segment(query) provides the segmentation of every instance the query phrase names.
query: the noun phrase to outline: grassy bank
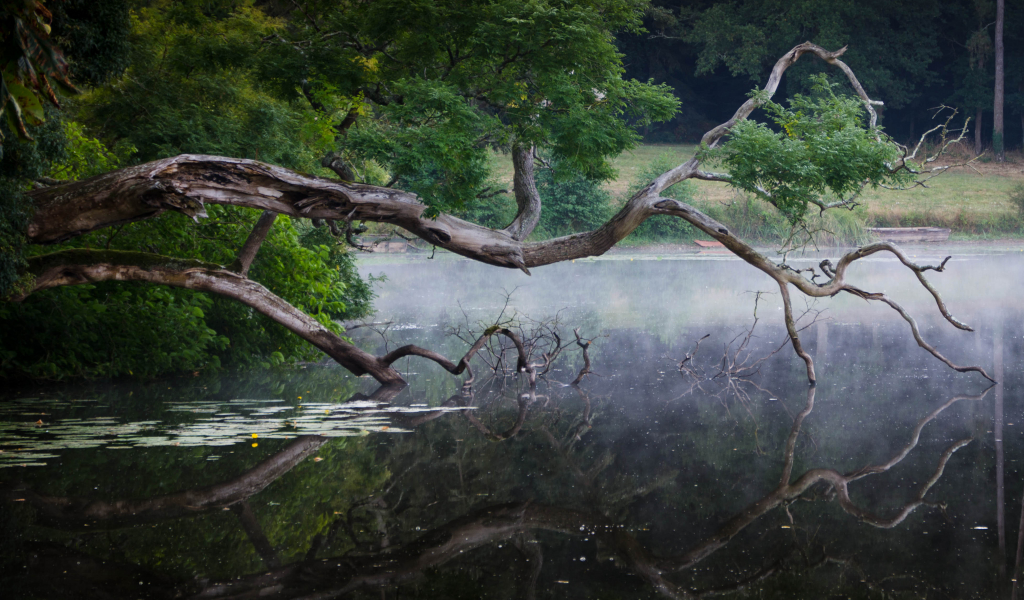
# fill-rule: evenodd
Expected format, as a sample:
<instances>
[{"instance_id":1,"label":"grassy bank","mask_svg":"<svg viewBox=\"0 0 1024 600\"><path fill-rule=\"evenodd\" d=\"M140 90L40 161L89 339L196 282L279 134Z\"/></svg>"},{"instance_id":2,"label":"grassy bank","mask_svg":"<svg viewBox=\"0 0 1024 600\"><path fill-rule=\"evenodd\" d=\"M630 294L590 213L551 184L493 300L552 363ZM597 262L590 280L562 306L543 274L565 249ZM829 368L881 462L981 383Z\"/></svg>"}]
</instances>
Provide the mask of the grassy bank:
<instances>
[{"instance_id":1,"label":"grassy bank","mask_svg":"<svg viewBox=\"0 0 1024 600\"><path fill-rule=\"evenodd\" d=\"M1024 238L1024 221L1021 210L1009 199L1015 187L1024 185L1024 155L1009 152L1006 163L997 163L984 156L969 167L956 167L931 180L927 186L901 191L881 189L865 190L861 205L853 211L836 210L808 219L818 245L847 245L869 241L872 237L864 227L906 227L929 226L951 228L954 239ZM634 191L662 172L689 159L697 148L693 145L657 145L642 146L613 160L618 177L589 192L576 190L577 208L546 204L551 212L581 210L579 201L598 196L605 207L584 209L589 223L569 230L546 230L542 224L534 234L541 239L597 226L616 211ZM666 194L687 202L727 225L743 239L771 245L782 243L794 233L788 222L766 203L738 192L725 183L689 181L674 187ZM666 217L651 218L621 244L628 247L662 243L687 244L706 237L678 219ZM488 226L501 227L509 222L515 211L514 200L509 196L495 197L484 209L462 216ZM494 154L491 165L498 185L511 189L512 171L511 159L506 155ZM970 157L963 153L951 157L953 162L964 162Z\"/></svg>"},{"instance_id":2,"label":"grassy bank","mask_svg":"<svg viewBox=\"0 0 1024 600\"><path fill-rule=\"evenodd\" d=\"M902 191L880 189L864 191L863 206L853 213L866 227L904 227L925 226L948 227L959 237L1024 236L1024 222L1017 207L1010 200L1010 194L1015 187L1024 183L1024 156L1017 152L1007 154L1007 163L998 163L983 156L969 167L954 168L929 182L928 186ZM618 157L615 162L620 177L609 185L610 189L625 191L631 178L643 172L646 166L665 154L680 162L691 157L696 147L692 145L648 145ZM743 200L732 188L722 183L693 181L697 204L726 206ZM964 161L970 157L962 153L952 155L953 162Z\"/></svg>"}]
</instances>

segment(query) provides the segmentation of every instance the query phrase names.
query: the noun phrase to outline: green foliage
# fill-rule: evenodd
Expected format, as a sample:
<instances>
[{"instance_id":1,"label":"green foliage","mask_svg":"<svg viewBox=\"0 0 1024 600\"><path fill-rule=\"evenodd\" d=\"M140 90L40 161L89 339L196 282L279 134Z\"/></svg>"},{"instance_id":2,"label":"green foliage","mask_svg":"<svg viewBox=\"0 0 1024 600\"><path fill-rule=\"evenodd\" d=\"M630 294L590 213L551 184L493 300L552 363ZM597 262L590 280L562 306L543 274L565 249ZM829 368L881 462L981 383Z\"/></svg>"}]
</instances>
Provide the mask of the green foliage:
<instances>
[{"instance_id":1,"label":"green foliage","mask_svg":"<svg viewBox=\"0 0 1024 600\"><path fill-rule=\"evenodd\" d=\"M111 151L103 142L88 135L83 125L73 121L64 121L63 125L67 148L66 156L52 164L46 175L59 180L81 180L116 169L126 164L136 152L135 148L128 143L121 143Z\"/></svg>"},{"instance_id":2,"label":"green foliage","mask_svg":"<svg viewBox=\"0 0 1024 600\"><path fill-rule=\"evenodd\" d=\"M68 64L62 53L49 39L51 31L49 21L53 17L41 1L23 0L18 2L4 2L0 7L0 117L5 117L7 126L23 140L32 140L26 125L37 126L45 121L44 100L48 101L54 106L60 106L52 84L56 84L68 91L75 91L74 87L68 78ZM4 132L0 128L0 154L3 150Z\"/></svg>"},{"instance_id":3,"label":"green foliage","mask_svg":"<svg viewBox=\"0 0 1024 600\"><path fill-rule=\"evenodd\" d=\"M904 171L893 173L888 166L900 156L899 149L878 130L867 127L862 102L854 97L839 96L824 77L815 77L815 96L795 95L788 108L773 102L756 91L751 96L760 98L762 106L779 131L752 120L744 120L735 125L721 151L701 150L705 159L720 158L729 171L732 185L773 205L794 224L805 216L809 202L821 202L826 195L842 198L857 192L865 181L873 188L881 184L898 184L907 182L912 175Z\"/></svg>"},{"instance_id":4,"label":"green foliage","mask_svg":"<svg viewBox=\"0 0 1024 600\"><path fill-rule=\"evenodd\" d=\"M24 194L34 180L46 174L53 163L66 160L67 152L66 140L63 134L64 125L57 110L49 109L48 119L39 127L35 129L35 142L14 138L8 141L0 158L0 299L8 294L19 277L18 270L25 266L24 255L26 247L25 231L31 212L31 200ZM13 133L5 123L0 122L0 132Z\"/></svg>"},{"instance_id":5,"label":"green foliage","mask_svg":"<svg viewBox=\"0 0 1024 600\"><path fill-rule=\"evenodd\" d=\"M691 239L698 232L682 219L665 215L656 215L647 219L626 238L626 243L639 243L681 241ZM627 193L627 198L632 196L658 176L677 165L670 155L663 154L639 171L631 183ZM689 204L694 204L694 187L691 182L686 181L676 184L661 192L662 197L673 198Z\"/></svg>"},{"instance_id":6,"label":"green foliage","mask_svg":"<svg viewBox=\"0 0 1024 600\"><path fill-rule=\"evenodd\" d=\"M513 221L517 213L517 206L513 196L509 194L500 194L486 199L477 199L467 210L454 213L459 217L490 228L499 229L506 227Z\"/></svg>"},{"instance_id":7,"label":"green foliage","mask_svg":"<svg viewBox=\"0 0 1024 600\"><path fill-rule=\"evenodd\" d=\"M487 168L489 149L476 141L500 135L500 123L496 118L480 113L450 84L412 79L399 81L394 84L396 92L403 96L404 102L385 105L380 108L376 119L352 131L345 140L345 149L362 159L387 165L396 186L414 192L430 206L427 217L435 216L442 207L446 210L462 210L482 186L488 175Z\"/></svg>"},{"instance_id":8,"label":"green foliage","mask_svg":"<svg viewBox=\"0 0 1024 600\"><path fill-rule=\"evenodd\" d=\"M103 138L138 148L137 160L146 161L182 153L201 153L250 158L310 172L320 172L319 160L333 145L330 122L322 119L307 105L278 97L264 89L257 75L260 38L277 32L282 24L252 6L251 2L240 2L222 18L206 17L191 4L162 1L140 10L133 18L131 41L131 66L124 76L82 98L82 120L99 126Z\"/></svg>"},{"instance_id":9,"label":"green foliage","mask_svg":"<svg viewBox=\"0 0 1024 600\"><path fill-rule=\"evenodd\" d=\"M595 229L606 222L613 214L610 194L601 187L600 183L562 163L554 162L552 168L538 169L536 173L536 183L543 207L540 220L540 234L552 237L561 236Z\"/></svg>"},{"instance_id":10,"label":"green foliage","mask_svg":"<svg viewBox=\"0 0 1024 600\"><path fill-rule=\"evenodd\" d=\"M4 250L0 283L6 291L17 276L30 206L21 192L29 182L43 175L61 179L80 179L121 167L131 160L150 160L183 152L202 152L255 158L298 169L317 171L320 157L333 146L332 124L303 101L276 96L262 87L256 76L260 38L282 26L249 3L164 2L155 2L135 14L130 42L132 65L124 75L92 91L75 104L78 121L51 119L36 131L37 144L13 143L1 164L2 184L17 191L1 201ZM0 329L21 333L0 338L0 377L150 376L186 370L282 363L317 358L317 351L291 333L239 303L188 290L112 284L43 291L19 305L3 305ZM371 310L372 290L359 276L352 257L325 231L279 217L249 271L250 276L336 332L342 331L335 321L363 316ZM255 211L232 207L209 206L209 217L196 224L177 214L83 235L57 248L88 247L140 251L229 265L259 216Z\"/></svg>"},{"instance_id":11,"label":"green foliage","mask_svg":"<svg viewBox=\"0 0 1024 600\"><path fill-rule=\"evenodd\" d=\"M328 313L331 318L339 320L348 320L368 315L373 311L372 302L375 295L372 288L372 284L386 281L386 277L382 275L375 277L371 275L365 280L360 278L356 265L355 256L324 227L318 228L303 224L295 224L299 234L299 242L304 248L316 251L328 270L333 269L339 282L344 283L344 287L337 285L332 289L343 306L336 306L337 310Z\"/></svg>"},{"instance_id":12,"label":"green foliage","mask_svg":"<svg viewBox=\"0 0 1024 600\"><path fill-rule=\"evenodd\" d=\"M101 85L111 78L122 74L129 65L130 55L130 46L128 38L131 28L128 0L60 0L51 4L54 41L67 55L73 81L90 85Z\"/></svg>"},{"instance_id":13,"label":"green foliage","mask_svg":"<svg viewBox=\"0 0 1024 600\"><path fill-rule=\"evenodd\" d=\"M219 365L218 357L211 352L225 349L229 340L206 326L205 317L213 302L207 295L174 293L167 287L106 283L98 285L71 286L50 290L21 304L0 303L0 327L6 332L0 343L0 375L19 375L34 378L58 379L67 377L128 375L151 377L171 371L181 371Z\"/></svg>"},{"instance_id":14,"label":"green foliage","mask_svg":"<svg viewBox=\"0 0 1024 600\"><path fill-rule=\"evenodd\" d=\"M390 172L398 186L414 190L430 207L429 213L469 210L488 179L485 157L489 147L507 150L512 143L538 146L590 179L604 179L613 174L607 159L639 143L634 127L672 116L679 105L664 86L622 80L621 56L613 45L613 31L638 31L644 0L589 0L585 2L496 0L468 3L449 0L425 3L390 1L350 4L322 1L300 2L301 10L292 11L281 43L269 45L261 73L284 93L297 91L333 120L339 107L350 107L358 117L342 142L348 157L355 162L372 158Z\"/></svg>"}]
</instances>

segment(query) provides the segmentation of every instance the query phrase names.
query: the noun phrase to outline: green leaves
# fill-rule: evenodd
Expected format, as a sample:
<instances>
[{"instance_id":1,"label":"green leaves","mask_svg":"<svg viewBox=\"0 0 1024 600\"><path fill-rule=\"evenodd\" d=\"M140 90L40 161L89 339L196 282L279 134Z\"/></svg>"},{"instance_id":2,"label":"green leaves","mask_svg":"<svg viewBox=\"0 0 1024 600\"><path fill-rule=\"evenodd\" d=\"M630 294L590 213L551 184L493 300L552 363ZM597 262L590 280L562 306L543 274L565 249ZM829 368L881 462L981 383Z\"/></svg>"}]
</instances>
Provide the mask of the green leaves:
<instances>
[{"instance_id":1,"label":"green leaves","mask_svg":"<svg viewBox=\"0 0 1024 600\"><path fill-rule=\"evenodd\" d=\"M76 91L68 78L68 64L62 53L49 40L51 15L42 2L27 0L20 2L7 2L0 6L0 68L3 72L0 81L0 109L9 124L10 129L26 140L32 139L26 125L40 125L45 119L40 97L44 97L55 106L60 106L51 84L51 80L70 92ZM3 134L0 130L0 153L3 149Z\"/></svg>"},{"instance_id":2,"label":"green leaves","mask_svg":"<svg viewBox=\"0 0 1024 600\"><path fill-rule=\"evenodd\" d=\"M131 40L131 66L125 76L83 97L79 120L91 125L103 140L114 139L138 149L136 160L145 161L188 152L251 158L307 172L327 174L319 165L320 158L333 147L333 121L318 114L305 100L296 100L294 90L283 96L261 78L264 63L269 57L262 51L261 38L277 33L283 24L245 3L220 3L216 12L225 11L215 18L204 14L201 3L180 3L159 1L135 12Z\"/></svg>"},{"instance_id":3,"label":"green leaves","mask_svg":"<svg viewBox=\"0 0 1024 600\"><path fill-rule=\"evenodd\" d=\"M793 223L803 219L809 203L821 204L829 198L842 199L856 193L865 185L898 184L906 182L910 174L892 169L900 154L899 148L878 130L867 127L864 106L859 98L838 95L823 76L814 80L815 96L795 95L788 108L764 99L761 106L778 130L748 119L736 124L721 151L704 151L705 159L720 158L729 171L733 186L759 197L773 205Z\"/></svg>"},{"instance_id":4,"label":"green leaves","mask_svg":"<svg viewBox=\"0 0 1024 600\"><path fill-rule=\"evenodd\" d=\"M414 192L431 208L433 213L463 209L475 196L487 177L488 146L482 142L500 135L501 122L478 111L452 86L441 82L412 79L395 82L394 87L404 101L380 107L377 119L350 132L345 141L345 149L365 159L374 160L386 167L394 180L392 185Z\"/></svg>"}]
</instances>

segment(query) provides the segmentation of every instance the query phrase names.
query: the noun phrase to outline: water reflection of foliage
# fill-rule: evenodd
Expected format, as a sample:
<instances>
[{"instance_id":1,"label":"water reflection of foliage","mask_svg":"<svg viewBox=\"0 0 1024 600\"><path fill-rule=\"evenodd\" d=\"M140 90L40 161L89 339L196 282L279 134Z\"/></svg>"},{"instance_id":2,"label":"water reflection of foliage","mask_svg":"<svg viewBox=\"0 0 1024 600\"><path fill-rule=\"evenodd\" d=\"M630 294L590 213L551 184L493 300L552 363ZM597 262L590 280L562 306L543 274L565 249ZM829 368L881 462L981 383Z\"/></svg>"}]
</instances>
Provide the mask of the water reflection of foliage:
<instances>
[{"instance_id":1,"label":"water reflection of foliage","mask_svg":"<svg viewBox=\"0 0 1024 600\"><path fill-rule=\"evenodd\" d=\"M654 555L647 549L666 523L637 521L636 505L650 495L704 494L704 489L686 492L677 480L678 470L695 466L692 457L680 456L666 467L639 474L624 469L613 447L604 447L588 433L595 426L615 427L583 390L550 386L526 390L507 387L504 394L483 399L473 418L438 411L405 417L416 420L422 435L381 438L385 445L371 449L364 440L335 440L319 449L319 457L342 441L360 446L316 463L306 461L261 494L259 504L252 504L254 519L266 527L265 537L286 550L273 560L263 559L270 572L217 583L184 585L178 592L215 597L241 597L268 592L278 598L314 593L333 595L405 584L425 577L436 586L459 579L458 570L478 565L494 577L519 586L523 597L529 597L543 562L564 569L558 558L544 557L545 550L566 545L565 534L599 542L599 557L612 558L665 596L683 598L789 584L798 573L819 573L831 566L859 575L848 586L864 585L884 593L887 580L873 577L851 554L816 538L814 520L822 516L812 509L795 510L797 501L836 498L842 510L858 521L882 528L895 527L920 506L944 507L925 498L953 453L969 439L949 445L929 478L913 497L884 518L853 504L846 490L850 483L887 471L905 459L918 443L922 429L964 396L954 398L919 420L907 443L886 461L849 472L817 468L794 477L798 440L814 404L815 387L810 389L805 408L794 419L782 447L782 473L773 492L733 509L735 516L714 533L683 550ZM766 545L744 536L740 553L755 563L735 571L736 549L708 567L709 558L726 552L731 540L780 507L789 524L783 536L763 534ZM123 536L119 545L133 549L121 556L169 571L143 554L144 544L166 545L159 532L142 529ZM238 563L236 551L227 562L239 573L262 573L254 550ZM184 566L213 575L225 569L193 563ZM449 398L452 407L476 403L472 395ZM515 433L494 436L493 431L505 432L508 421L519 425ZM208 538L203 546L225 551L228 546ZM546 532L556 532L564 537L552 539ZM237 531L232 543L242 543ZM177 522L171 533L182 532Z\"/></svg>"}]
</instances>

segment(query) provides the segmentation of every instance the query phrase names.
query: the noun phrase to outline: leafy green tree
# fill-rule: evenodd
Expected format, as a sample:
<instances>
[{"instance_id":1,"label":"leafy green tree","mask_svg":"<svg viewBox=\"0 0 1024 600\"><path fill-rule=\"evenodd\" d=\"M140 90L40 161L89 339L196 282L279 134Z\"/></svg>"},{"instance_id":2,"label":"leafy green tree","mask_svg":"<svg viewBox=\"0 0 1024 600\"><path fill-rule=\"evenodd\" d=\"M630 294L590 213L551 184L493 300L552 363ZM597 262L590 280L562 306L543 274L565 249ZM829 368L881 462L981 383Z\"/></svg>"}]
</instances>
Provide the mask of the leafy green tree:
<instances>
[{"instance_id":1,"label":"leafy green tree","mask_svg":"<svg viewBox=\"0 0 1024 600\"><path fill-rule=\"evenodd\" d=\"M64 7L67 30L59 34L85 54L87 81L109 80L76 101L74 110L80 122L50 118L36 134L37 143L11 142L3 159L3 184L14 189L3 222L10 245L4 258L17 256L30 209L21 189L42 177L66 180L84 179L131 163L185 152L230 154L267 160L297 169L322 170L317 162L334 138L304 101L283 100L263 90L252 76L252 51L260 36L281 25L247 3L216 16L201 12L198 4L157 2L135 13L129 44L129 70L111 81L122 63L113 56L93 56L88 49L103 42L110 28L93 31L72 18L77 5ZM0 325L8 334L0 342L0 374L8 377L153 376L169 372L314 358L310 348L276 325L225 299L210 299L195 291L101 284L70 289L0 308ZM285 218L278 220L251 271L252 276L338 332L334 321L358 317L371 311L372 290L357 274L353 259L335 239L306 224L294 224ZM200 258L230 265L258 216L240 208L212 208L198 225L177 215L121 226L102 235L87 235L60 247L117 250L156 250L168 256ZM14 283L19 262L5 259L5 289ZM84 124L91 124L110 144L93 137Z\"/></svg>"},{"instance_id":2,"label":"leafy green tree","mask_svg":"<svg viewBox=\"0 0 1024 600\"><path fill-rule=\"evenodd\" d=\"M31 193L39 208L25 234L39 244L65 241L60 251L32 258L11 298L22 299L51 288L89 281L144 281L221 295L237 301L211 329L230 340L230 348L265 352L278 324L317 347L357 374L370 374L383 384L405 381L392 364L410 354L436 361L451 373L462 374L469 357L457 364L429 351L407 346L377 357L343 339L333 319L347 309L340 266L330 269L331 247L303 247L296 219L326 222L334 235L358 220L395 224L435 245L490 264L523 270L607 251L652 216L677 217L714 239L779 283L792 346L806 364L809 383L815 381L813 361L800 344L789 295L790 285L814 298L845 291L870 300L885 300L845 283L847 264L876 252L891 252L919 274L930 267L913 266L895 246L875 245L843 256L836 271L821 263L829 282L820 284L750 247L721 223L665 192L690 178L722 181L756 194L798 226L810 208L850 207L864 186L908 183L913 170L903 149L879 132L872 100L840 57L846 52L803 42L778 59L766 86L736 110L733 119L705 133L703 152L659 175L632 195L615 216L594 230L542 242L523 243L543 215L533 164L536 152L548 153L559 167L594 182L611 175L609 157L639 142L636 128L671 116L679 105L664 86L623 79L622 58L612 42L614 31L640 32L641 0L428 2L296 2L268 13L249 1L158 1L139 11L133 63L124 76L83 98L79 116L111 148L137 148L139 161L184 152L221 152L235 156L181 155L99 175L88 183L45 186ZM511 153L517 214L511 225L497 231L441 214L443 210L467 211L488 195L485 158L494 147ZM842 69L859 98L844 98L819 79L811 97L795 96L788 109L771 101L783 74L805 54ZM592 197L588 207L565 201L562 222L601 207ZM703 167L716 153L735 173L709 173ZM765 109L780 131L746 120L758 108ZM196 227L163 212L208 218ZM984 370L953 365L919 338L921 345L957 370ZM284 360L293 349L280 345L274 360ZM967 328L943 310L944 316L956 327ZM513 333L490 327L484 335ZM332 171L338 180L314 176ZM386 186L372 185L384 174Z\"/></svg>"},{"instance_id":3,"label":"leafy green tree","mask_svg":"<svg viewBox=\"0 0 1024 600\"><path fill-rule=\"evenodd\" d=\"M550 168L541 169L537 177L537 187L544 206L544 211L541 216L540 226L548 237L560 236L595 229L604 223L614 214L610 194L601 187L600 183L556 163Z\"/></svg>"},{"instance_id":4,"label":"leafy green tree","mask_svg":"<svg viewBox=\"0 0 1024 600\"><path fill-rule=\"evenodd\" d=\"M880 184L899 185L908 183L914 175L905 171L894 174L889 166L900 158L900 149L885 140L880 130L869 127L861 99L837 95L833 85L823 76L813 78L815 96L795 95L787 108L764 97L759 102L778 130L774 130L763 123L747 120L737 123L732 130L730 139L718 154L729 171L732 186L764 199L795 223L803 219L810 203L824 207L821 197L847 198L857 194L866 184L875 187Z\"/></svg>"},{"instance_id":5,"label":"leafy green tree","mask_svg":"<svg viewBox=\"0 0 1024 600\"><path fill-rule=\"evenodd\" d=\"M638 31L645 1L591 0L586 2L491 0L476 3L387 1L367 3L300 2L287 12L288 25L268 51L263 80L275 82L284 91L297 90L324 114L334 116L342 154L355 166L372 159L391 173L389 184L413 191L435 212L466 209L486 187L486 160L491 149L542 147L573 170L598 181L613 174L608 159L640 142L634 126L671 117L679 105L664 86L623 80L621 58L610 35L617 31Z\"/></svg>"}]
</instances>

